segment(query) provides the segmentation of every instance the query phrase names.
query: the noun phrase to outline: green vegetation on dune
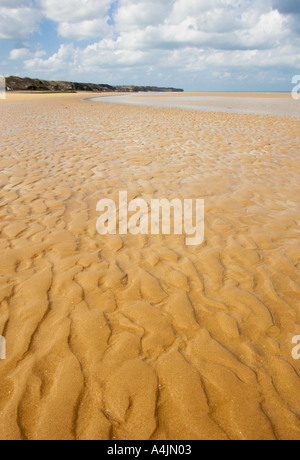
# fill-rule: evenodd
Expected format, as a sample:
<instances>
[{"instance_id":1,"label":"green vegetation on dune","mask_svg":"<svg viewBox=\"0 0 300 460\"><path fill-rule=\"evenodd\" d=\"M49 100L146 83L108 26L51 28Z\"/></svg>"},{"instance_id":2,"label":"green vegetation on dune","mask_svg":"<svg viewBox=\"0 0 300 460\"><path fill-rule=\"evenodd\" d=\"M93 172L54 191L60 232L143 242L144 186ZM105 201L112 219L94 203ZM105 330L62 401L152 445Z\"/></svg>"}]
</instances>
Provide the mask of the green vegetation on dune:
<instances>
[{"instance_id":1,"label":"green vegetation on dune","mask_svg":"<svg viewBox=\"0 0 300 460\"><path fill-rule=\"evenodd\" d=\"M28 91L51 92L73 92L77 91L98 92L100 93L105 92L183 92L183 89L169 88L163 88L151 86L113 86L106 84L80 83L73 82L53 81L39 80L41 79L22 78L14 76L6 77L6 85L8 91Z\"/></svg>"}]
</instances>

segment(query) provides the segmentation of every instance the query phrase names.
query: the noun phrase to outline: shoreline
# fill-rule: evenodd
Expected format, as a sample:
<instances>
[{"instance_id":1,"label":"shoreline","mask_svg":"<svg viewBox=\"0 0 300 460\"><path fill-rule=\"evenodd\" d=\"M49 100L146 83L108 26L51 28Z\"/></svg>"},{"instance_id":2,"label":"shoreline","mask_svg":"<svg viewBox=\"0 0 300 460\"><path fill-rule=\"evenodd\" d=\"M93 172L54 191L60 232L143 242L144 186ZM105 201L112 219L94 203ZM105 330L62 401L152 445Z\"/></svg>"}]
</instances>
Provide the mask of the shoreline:
<instances>
[{"instance_id":1,"label":"shoreline","mask_svg":"<svg viewBox=\"0 0 300 460\"><path fill-rule=\"evenodd\" d=\"M133 105L194 110L205 112L211 112L249 114L266 115L285 116L298 119L300 116L300 102L293 100L291 95L282 94L272 95L273 94L266 95L265 93L252 95L248 93L236 93L220 94L214 93L210 94L204 93L188 93L184 94L168 94L164 95L156 94L150 95L146 94L128 95L112 95L89 98L85 98L85 100L93 102Z\"/></svg>"}]
</instances>

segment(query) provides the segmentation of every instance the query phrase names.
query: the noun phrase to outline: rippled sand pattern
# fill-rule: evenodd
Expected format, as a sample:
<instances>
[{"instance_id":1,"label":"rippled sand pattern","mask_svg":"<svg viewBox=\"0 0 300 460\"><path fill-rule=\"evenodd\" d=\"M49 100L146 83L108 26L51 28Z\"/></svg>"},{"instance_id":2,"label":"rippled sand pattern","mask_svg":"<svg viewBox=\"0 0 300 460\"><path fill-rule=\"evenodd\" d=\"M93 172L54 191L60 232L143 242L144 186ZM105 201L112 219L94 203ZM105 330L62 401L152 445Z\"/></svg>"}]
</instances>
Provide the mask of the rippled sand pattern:
<instances>
[{"instance_id":1,"label":"rippled sand pattern","mask_svg":"<svg viewBox=\"0 0 300 460\"><path fill-rule=\"evenodd\" d=\"M300 333L300 202L299 143L300 123L292 119L269 116L207 113L175 109L123 106L82 101L73 97L0 104L1 188L0 219L0 334L7 339L7 361L0 361L0 439L300 439L300 362L292 359L292 338ZM117 200L119 190L128 190L129 198L204 198L206 205L205 243L198 247L186 247L183 236L99 236L96 231L96 202L106 196Z\"/></svg>"}]
</instances>

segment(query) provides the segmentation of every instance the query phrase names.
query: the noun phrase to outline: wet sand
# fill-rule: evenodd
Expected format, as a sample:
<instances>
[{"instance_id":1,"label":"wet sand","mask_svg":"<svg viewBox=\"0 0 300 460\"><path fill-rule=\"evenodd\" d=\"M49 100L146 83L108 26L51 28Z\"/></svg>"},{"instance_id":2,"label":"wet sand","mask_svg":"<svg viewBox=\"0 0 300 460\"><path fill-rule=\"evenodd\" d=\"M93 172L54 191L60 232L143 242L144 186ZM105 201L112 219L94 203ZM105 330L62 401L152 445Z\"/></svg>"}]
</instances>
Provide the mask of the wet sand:
<instances>
[{"instance_id":1,"label":"wet sand","mask_svg":"<svg viewBox=\"0 0 300 460\"><path fill-rule=\"evenodd\" d=\"M155 440L228 439L300 439L300 362L292 358L292 338L300 333L300 259L299 236L300 220L299 121L285 117L208 112L168 108L132 106L82 101L82 95L32 96L12 102L10 98L0 105L1 185L0 212L0 332L7 340L7 359L0 362L0 439L151 439ZM117 200L119 190L128 190L129 198L204 198L206 209L205 241L200 247L185 246L184 236L99 236L96 231L96 203L104 197Z\"/></svg>"},{"instance_id":2,"label":"wet sand","mask_svg":"<svg viewBox=\"0 0 300 460\"><path fill-rule=\"evenodd\" d=\"M205 111L209 111L233 113L241 113L274 115L294 117L300 118L300 106L299 101L295 101L290 94L280 93L218 93L186 93L166 94L158 93L151 95L144 93L145 94L116 95L97 98L92 100L113 103L120 103L133 105L156 106L170 108L172 107Z\"/></svg>"}]
</instances>

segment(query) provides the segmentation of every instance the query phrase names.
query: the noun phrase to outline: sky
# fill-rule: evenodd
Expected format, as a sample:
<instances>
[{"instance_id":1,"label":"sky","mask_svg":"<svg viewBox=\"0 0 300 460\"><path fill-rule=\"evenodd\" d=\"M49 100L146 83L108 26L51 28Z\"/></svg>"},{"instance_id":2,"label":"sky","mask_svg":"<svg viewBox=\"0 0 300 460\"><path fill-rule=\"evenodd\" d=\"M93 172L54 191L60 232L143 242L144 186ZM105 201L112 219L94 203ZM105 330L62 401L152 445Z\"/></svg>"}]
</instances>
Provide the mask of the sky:
<instances>
[{"instance_id":1,"label":"sky","mask_svg":"<svg viewBox=\"0 0 300 460\"><path fill-rule=\"evenodd\" d=\"M17 75L43 79L127 85L131 84L140 85L170 86L192 91L290 91L292 87L292 76L300 74L300 0L0 0L0 75Z\"/></svg>"}]
</instances>

